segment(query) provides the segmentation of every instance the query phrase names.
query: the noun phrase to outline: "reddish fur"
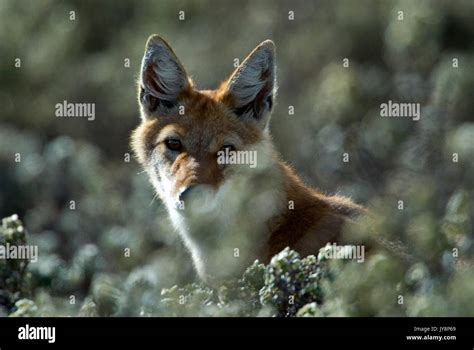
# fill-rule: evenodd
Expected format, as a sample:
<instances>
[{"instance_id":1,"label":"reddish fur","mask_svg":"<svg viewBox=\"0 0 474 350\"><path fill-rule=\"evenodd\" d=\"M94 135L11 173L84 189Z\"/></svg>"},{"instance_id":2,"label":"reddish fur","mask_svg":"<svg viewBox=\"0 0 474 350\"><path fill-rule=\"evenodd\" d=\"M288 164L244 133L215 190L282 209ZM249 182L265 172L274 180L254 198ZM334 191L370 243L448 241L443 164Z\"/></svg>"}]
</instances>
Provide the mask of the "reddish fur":
<instances>
[{"instance_id":1,"label":"reddish fur","mask_svg":"<svg viewBox=\"0 0 474 350\"><path fill-rule=\"evenodd\" d=\"M326 196L318 191L305 185L287 164L280 162L279 164L285 175L286 192L288 201L293 201L295 209L288 209L272 222L270 224L271 235L264 261L268 262L271 257L288 246L297 251L304 256L315 253L327 243L338 243L341 238L341 232L344 224L350 216L366 211L362 207L343 197L333 196Z\"/></svg>"},{"instance_id":2,"label":"reddish fur","mask_svg":"<svg viewBox=\"0 0 474 350\"><path fill-rule=\"evenodd\" d=\"M259 258L263 261L268 262L269 258L287 246L291 247L303 255L313 254L328 242L339 242L342 228L347 218L364 210L362 207L343 197L333 196L326 196L318 191L305 185L289 166L279 160L279 165L283 171L285 178L285 190L288 201L292 200L294 204L294 210L288 209L269 223L271 234L268 246ZM164 120L155 119L143 122L133 133L133 147L141 163L146 162L143 150L149 145L154 143L160 129L165 125L172 125L177 129L207 128L211 134L223 134L232 130L238 133L245 143L253 144L260 140L260 131L242 124L241 122L223 117L220 105L220 97L224 95L218 90L206 92L193 92L187 95L187 111L192 118L183 118L179 116ZM188 172L183 172L182 179L178 184L180 186L186 182L206 183L217 187L224 177L217 166L215 159L211 153L197 156L201 159L205 158L196 178L185 177ZM183 154L173 165L176 174L179 168L186 168L186 158Z\"/></svg>"},{"instance_id":3,"label":"reddish fur","mask_svg":"<svg viewBox=\"0 0 474 350\"><path fill-rule=\"evenodd\" d=\"M224 136L230 134L238 135L243 145L251 145L260 142L264 137L261 128L251 123L245 123L231 114L234 103L232 96L226 93L227 79L217 90L195 91L191 81L180 97L181 103L186 106L186 116L174 115L145 118L140 126L132 134L132 146L140 163L145 166L149 161L150 154L164 132L171 129L175 132L186 134L186 140L192 146L177 157L171 168L171 172L176 180L176 190L184 185L196 184L207 184L217 188L225 177L224 171L217 166L216 153L222 145ZM295 203L292 211L286 204L284 211L269 221L270 238L258 257L259 261L268 262L269 258L288 246L305 255L317 253L319 249L329 242L339 242L343 225L351 215L366 211L362 207L343 197L325 195L305 185L289 166L280 160L275 161L283 174L286 199ZM199 162L197 169L191 166Z\"/></svg>"}]
</instances>

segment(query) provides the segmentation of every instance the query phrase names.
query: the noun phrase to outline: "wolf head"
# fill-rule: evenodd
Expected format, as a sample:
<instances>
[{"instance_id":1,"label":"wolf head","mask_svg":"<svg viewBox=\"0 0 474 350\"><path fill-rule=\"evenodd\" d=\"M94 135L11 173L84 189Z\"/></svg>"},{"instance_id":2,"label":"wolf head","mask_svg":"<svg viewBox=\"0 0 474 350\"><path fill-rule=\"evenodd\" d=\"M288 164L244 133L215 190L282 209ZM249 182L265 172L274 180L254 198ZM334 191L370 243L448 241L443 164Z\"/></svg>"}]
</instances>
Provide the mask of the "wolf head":
<instances>
[{"instance_id":1,"label":"wolf head","mask_svg":"<svg viewBox=\"0 0 474 350\"><path fill-rule=\"evenodd\" d=\"M240 156L248 160L253 154L238 151L256 151L256 146L261 144L267 136L267 129L276 89L275 76L275 48L272 41L265 41L255 48L252 52L234 72L217 90L197 91L182 65L168 44L156 34L148 39L142 63L138 94L142 120L142 124L133 134L133 148L140 162L154 179L153 183L164 202L174 207L185 206L186 200L193 192L204 191L217 191L229 174L237 168L228 162L218 161L219 155L226 154Z\"/></svg>"},{"instance_id":2,"label":"wolf head","mask_svg":"<svg viewBox=\"0 0 474 350\"><path fill-rule=\"evenodd\" d=\"M268 131L268 124L275 97L276 87L275 47L272 41L264 41L254 49L242 63L218 89L200 91L195 89L183 66L169 45L156 34L148 39L142 63L138 88L138 96L142 122L132 135L132 147L139 161L147 172L159 196L165 204L176 227L184 234L185 242L191 249L195 262L212 258L212 248L207 253L204 248L216 246L216 239L222 244L224 230L227 237L232 237L231 231L236 225L240 228L254 216L259 223L252 226L265 225L264 220L276 212L274 196L279 197L280 180L277 173L271 166L276 161ZM231 249L250 249L251 242L238 242L232 239L226 245ZM263 229L261 227L252 227L250 231ZM246 164L250 159L254 164ZM201 249L193 249L198 244ZM267 203L262 202L264 196Z\"/></svg>"}]
</instances>

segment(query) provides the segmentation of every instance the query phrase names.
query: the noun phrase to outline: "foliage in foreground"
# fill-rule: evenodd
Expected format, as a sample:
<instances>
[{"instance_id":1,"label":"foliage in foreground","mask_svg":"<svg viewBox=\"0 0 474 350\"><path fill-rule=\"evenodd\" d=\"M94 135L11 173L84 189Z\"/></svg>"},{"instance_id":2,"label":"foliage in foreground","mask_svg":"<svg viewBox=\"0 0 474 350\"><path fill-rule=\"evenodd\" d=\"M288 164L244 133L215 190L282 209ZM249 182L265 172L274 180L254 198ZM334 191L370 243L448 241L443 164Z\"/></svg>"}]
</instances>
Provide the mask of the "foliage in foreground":
<instances>
[{"instance_id":1,"label":"foliage in foreground","mask_svg":"<svg viewBox=\"0 0 474 350\"><path fill-rule=\"evenodd\" d=\"M26 245L26 233L16 214L8 218L4 218L1 223L0 232L0 246L2 250L2 258L0 258L0 306L5 307L0 310L0 315L13 306L14 302L27 293L28 278L28 274L26 270L29 261L25 259L6 259L4 256L9 246Z\"/></svg>"},{"instance_id":2,"label":"foliage in foreground","mask_svg":"<svg viewBox=\"0 0 474 350\"><path fill-rule=\"evenodd\" d=\"M324 273L324 258L311 256L301 259L297 253L287 248L275 256L267 266L256 261L244 273L240 279L226 282L216 289L212 289L200 283L192 283L180 288L176 285L170 288L158 289L150 270L146 272L142 269L132 272L124 282L118 275L102 273L95 276L90 287L90 296L84 299L80 308L75 307L75 295L52 298L42 287L36 290L34 301L26 298L24 286L29 279L38 280L44 279L44 275L38 274L37 268L32 267L29 273L25 272L28 261L2 260L1 270L3 278L2 291L9 296L8 302L2 302L2 306L13 316L32 316L68 314L82 316L115 316L120 315L151 316L293 316L305 305L311 303L312 309L321 303L323 298L320 281ZM97 251L90 245L75 260L71 266L63 268L59 273L60 277L51 276L50 282L57 278L64 285L71 283L70 288L85 279L90 272L91 260L96 259ZM26 245L26 240L22 224L15 215L4 219L0 237L15 245Z\"/></svg>"},{"instance_id":3,"label":"foliage in foreground","mask_svg":"<svg viewBox=\"0 0 474 350\"><path fill-rule=\"evenodd\" d=\"M100 272L90 268L100 254L94 245L87 247L76 257L71 265L62 267L59 280L66 284L83 283L85 278L91 279L88 295L80 300L76 300L74 294L52 295L51 288L37 287L28 294L24 286L39 285L37 280L46 277L37 273L37 268L31 264L26 272L27 261L1 261L2 285L2 305L4 312L16 317L25 316L65 315L78 316L309 316L410 316L474 315L471 299L474 292L472 261L448 257L446 252L439 255L440 261L430 260L434 265L430 266L421 260L411 262L399 256L390 250L372 250L363 265L353 261L328 260L325 252L329 246L321 250L318 257L312 256L301 258L298 253L287 248L273 257L267 266L255 261L244 273L241 278L223 283L219 288L214 289L197 282L163 289L152 266L139 267L128 274ZM3 219L0 234L2 242L7 240L12 244L27 244L22 223L14 216ZM462 217L462 203L453 203L460 211L456 217ZM50 281L59 278L50 276Z\"/></svg>"}]
</instances>

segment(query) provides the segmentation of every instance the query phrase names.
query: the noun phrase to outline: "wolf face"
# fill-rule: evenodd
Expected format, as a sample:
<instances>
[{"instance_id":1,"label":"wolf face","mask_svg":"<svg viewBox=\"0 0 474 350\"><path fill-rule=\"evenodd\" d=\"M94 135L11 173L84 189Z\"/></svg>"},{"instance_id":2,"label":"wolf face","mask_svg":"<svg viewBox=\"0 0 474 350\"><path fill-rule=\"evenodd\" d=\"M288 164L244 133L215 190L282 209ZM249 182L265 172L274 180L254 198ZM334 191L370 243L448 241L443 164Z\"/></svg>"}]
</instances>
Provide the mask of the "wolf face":
<instances>
[{"instance_id":1,"label":"wolf face","mask_svg":"<svg viewBox=\"0 0 474 350\"><path fill-rule=\"evenodd\" d=\"M148 39L142 64L139 85L139 100L142 122L132 135L132 146L139 161L147 172L154 187L167 208L173 223L183 237L193 256L196 266L202 277L206 275L224 275L236 265L247 264L246 256L254 256L260 248L258 232L266 231L266 221L278 212L278 206L283 205L282 178L272 168L277 159L268 134L268 123L276 90L275 75L275 49L272 41L262 42L217 90L197 91L175 54L164 40L155 35ZM255 154L255 164L236 164L219 161L219 155ZM215 272L203 266L211 260L223 263ZM241 232L251 231L252 238L246 237ZM223 265L231 265L231 269L224 269Z\"/></svg>"}]
</instances>

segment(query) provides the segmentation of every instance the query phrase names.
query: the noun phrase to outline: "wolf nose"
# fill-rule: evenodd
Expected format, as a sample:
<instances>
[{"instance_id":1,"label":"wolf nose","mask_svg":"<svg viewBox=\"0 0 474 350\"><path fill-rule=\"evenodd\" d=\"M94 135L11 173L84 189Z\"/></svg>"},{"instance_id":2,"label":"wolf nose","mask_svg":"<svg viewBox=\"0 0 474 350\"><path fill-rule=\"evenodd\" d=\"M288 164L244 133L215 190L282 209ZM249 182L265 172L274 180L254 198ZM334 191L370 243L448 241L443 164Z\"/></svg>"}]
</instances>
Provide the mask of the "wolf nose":
<instances>
[{"instance_id":1,"label":"wolf nose","mask_svg":"<svg viewBox=\"0 0 474 350\"><path fill-rule=\"evenodd\" d=\"M188 198L190 193L193 189L197 186L191 185L182 190L179 195L179 200L181 201L185 201L187 196Z\"/></svg>"}]
</instances>

